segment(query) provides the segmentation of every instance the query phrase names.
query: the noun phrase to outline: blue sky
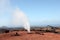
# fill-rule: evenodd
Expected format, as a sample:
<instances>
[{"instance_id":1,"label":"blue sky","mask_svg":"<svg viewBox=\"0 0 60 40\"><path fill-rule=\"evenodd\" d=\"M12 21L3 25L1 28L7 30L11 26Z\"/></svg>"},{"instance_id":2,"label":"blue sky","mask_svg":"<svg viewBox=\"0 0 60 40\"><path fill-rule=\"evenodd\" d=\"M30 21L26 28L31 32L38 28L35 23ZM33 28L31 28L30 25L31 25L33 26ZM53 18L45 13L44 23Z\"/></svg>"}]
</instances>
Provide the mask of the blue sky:
<instances>
[{"instance_id":1,"label":"blue sky","mask_svg":"<svg viewBox=\"0 0 60 40\"><path fill-rule=\"evenodd\" d=\"M2 10L0 10L0 24L1 26L11 25L10 21L11 22L11 11L14 10L16 7L19 7L19 9L21 9L26 14L29 20L30 23L30 25L60 25L60 0L10 0L8 1L6 0L5 2L2 3L2 4L0 3L0 5L1 7L0 7ZM5 5L3 5L4 3ZM3 8L2 6L4 6ZM9 3L7 4L7 3ZM5 9L5 8L7 8ZM3 11L1 12L1 11ZM3 0L4 1L4 0ZM6 3L6 4L5 4ZM6 6L6 7L5 7ZM8 16L7 15L8 15Z\"/></svg>"}]
</instances>

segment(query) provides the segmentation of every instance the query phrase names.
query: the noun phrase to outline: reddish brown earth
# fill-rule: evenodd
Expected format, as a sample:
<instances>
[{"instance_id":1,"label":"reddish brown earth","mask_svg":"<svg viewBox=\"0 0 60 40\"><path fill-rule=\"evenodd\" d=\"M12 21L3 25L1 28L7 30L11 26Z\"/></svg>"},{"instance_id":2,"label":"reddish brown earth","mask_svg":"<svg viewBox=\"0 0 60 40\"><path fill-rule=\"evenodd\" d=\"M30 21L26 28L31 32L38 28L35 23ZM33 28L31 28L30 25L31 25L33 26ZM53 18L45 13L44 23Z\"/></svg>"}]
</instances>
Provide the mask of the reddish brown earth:
<instances>
[{"instance_id":1,"label":"reddish brown earth","mask_svg":"<svg viewBox=\"0 0 60 40\"><path fill-rule=\"evenodd\" d=\"M0 34L0 40L60 40L60 34L50 33L44 33L44 35L37 34L33 31L32 30L32 34L29 34L25 31L18 31L18 32L20 36L11 36L15 34L15 32L6 33Z\"/></svg>"}]
</instances>

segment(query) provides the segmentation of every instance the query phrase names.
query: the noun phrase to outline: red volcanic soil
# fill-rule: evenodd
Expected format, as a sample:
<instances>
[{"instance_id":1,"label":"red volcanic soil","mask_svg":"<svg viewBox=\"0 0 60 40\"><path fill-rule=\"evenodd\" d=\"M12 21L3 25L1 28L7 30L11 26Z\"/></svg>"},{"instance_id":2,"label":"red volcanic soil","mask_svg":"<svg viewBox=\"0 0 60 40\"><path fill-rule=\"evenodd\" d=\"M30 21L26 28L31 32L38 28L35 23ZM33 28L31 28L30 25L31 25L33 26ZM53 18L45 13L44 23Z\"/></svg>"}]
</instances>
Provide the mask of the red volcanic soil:
<instances>
[{"instance_id":1,"label":"red volcanic soil","mask_svg":"<svg viewBox=\"0 0 60 40\"><path fill-rule=\"evenodd\" d=\"M44 33L44 35L34 33L36 32L34 31L32 31L31 34L30 34L25 31L18 31L18 34L21 36L15 36L13 35L17 32L12 32L0 34L0 40L60 40L60 34L50 33Z\"/></svg>"}]
</instances>

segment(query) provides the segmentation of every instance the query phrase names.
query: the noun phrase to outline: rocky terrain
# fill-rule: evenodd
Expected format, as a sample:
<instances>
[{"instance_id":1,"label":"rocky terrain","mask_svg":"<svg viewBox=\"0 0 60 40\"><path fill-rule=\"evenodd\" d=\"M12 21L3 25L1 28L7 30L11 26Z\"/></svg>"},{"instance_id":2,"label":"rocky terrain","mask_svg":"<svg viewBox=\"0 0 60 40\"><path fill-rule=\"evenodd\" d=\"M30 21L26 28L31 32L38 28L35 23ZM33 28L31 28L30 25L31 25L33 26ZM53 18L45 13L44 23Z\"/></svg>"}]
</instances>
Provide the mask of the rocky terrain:
<instances>
[{"instance_id":1,"label":"rocky terrain","mask_svg":"<svg viewBox=\"0 0 60 40\"><path fill-rule=\"evenodd\" d=\"M14 32L4 33L0 34L0 40L60 40L60 34L52 33L50 33L48 32L49 33L45 32L35 31L31 31L31 33L29 33L26 31L13 31ZM16 36L16 32L19 34L17 35Z\"/></svg>"}]
</instances>

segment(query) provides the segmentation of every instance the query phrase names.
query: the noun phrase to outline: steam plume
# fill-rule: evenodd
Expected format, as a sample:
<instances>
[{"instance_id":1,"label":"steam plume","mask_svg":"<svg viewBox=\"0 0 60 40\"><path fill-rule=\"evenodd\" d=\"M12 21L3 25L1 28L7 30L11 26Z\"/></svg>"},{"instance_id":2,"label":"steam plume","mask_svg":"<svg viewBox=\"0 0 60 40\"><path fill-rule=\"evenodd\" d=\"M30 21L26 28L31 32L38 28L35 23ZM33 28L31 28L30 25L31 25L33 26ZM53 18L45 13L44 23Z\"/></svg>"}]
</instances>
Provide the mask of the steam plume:
<instances>
[{"instance_id":1,"label":"steam plume","mask_svg":"<svg viewBox=\"0 0 60 40\"><path fill-rule=\"evenodd\" d=\"M29 22L26 15L20 10L18 9L20 8L16 8L16 9L13 13L13 20L12 21L14 26L17 26L22 25L29 33L30 31L30 27Z\"/></svg>"}]
</instances>

